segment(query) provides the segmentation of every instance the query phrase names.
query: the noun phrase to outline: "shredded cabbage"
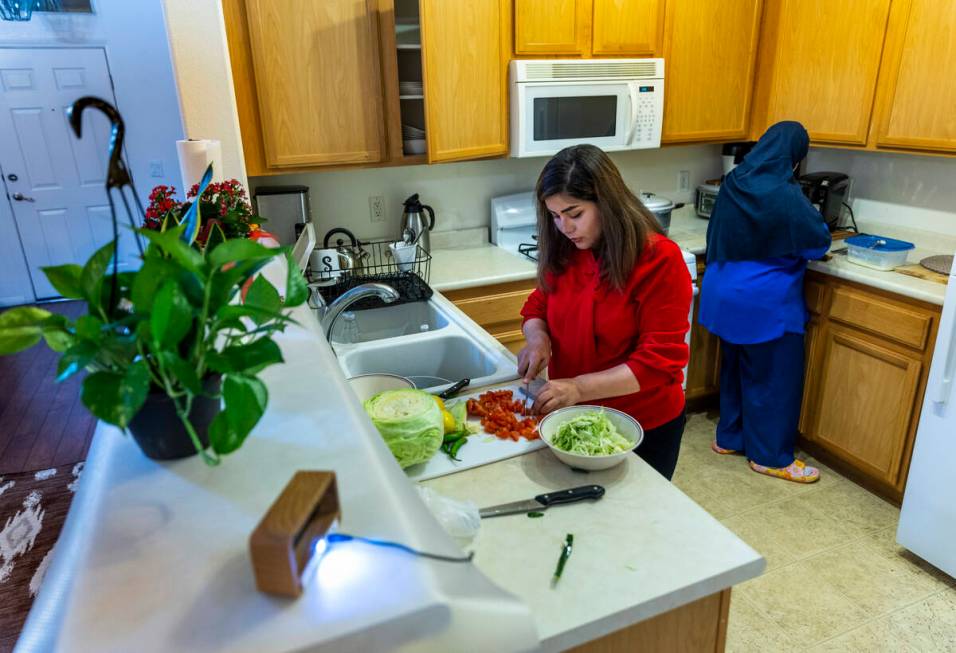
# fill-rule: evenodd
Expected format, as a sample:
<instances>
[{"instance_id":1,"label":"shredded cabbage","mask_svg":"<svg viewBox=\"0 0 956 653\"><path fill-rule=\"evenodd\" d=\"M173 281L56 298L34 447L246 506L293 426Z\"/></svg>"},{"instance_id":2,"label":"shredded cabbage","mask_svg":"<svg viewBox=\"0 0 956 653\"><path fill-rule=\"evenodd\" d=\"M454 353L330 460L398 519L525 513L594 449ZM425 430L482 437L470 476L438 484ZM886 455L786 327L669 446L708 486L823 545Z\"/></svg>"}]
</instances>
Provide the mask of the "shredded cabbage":
<instances>
[{"instance_id":1,"label":"shredded cabbage","mask_svg":"<svg viewBox=\"0 0 956 653\"><path fill-rule=\"evenodd\" d=\"M444 431L443 417L441 409L429 393L414 389L387 390L370 398L364 404L364 408L391 451L402 468L427 461L437 452L443 441Z\"/></svg>"},{"instance_id":2,"label":"shredded cabbage","mask_svg":"<svg viewBox=\"0 0 956 653\"><path fill-rule=\"evenodd\" d=\"M591 456L609 455L634 449L634 443L620 434L603 410L581 413L559 425L554 435L551 439L551 444L561 450L580 455Z\"/></svg>"}]
</instances>

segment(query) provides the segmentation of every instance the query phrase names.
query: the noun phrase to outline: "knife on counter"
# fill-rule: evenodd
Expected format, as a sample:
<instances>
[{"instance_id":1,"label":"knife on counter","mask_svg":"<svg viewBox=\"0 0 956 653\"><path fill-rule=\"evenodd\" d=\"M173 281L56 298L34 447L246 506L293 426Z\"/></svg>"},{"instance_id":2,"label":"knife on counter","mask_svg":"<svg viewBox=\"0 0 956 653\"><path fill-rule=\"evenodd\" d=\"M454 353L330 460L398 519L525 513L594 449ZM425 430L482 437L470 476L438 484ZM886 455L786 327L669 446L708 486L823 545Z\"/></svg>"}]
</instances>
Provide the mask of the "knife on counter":
<instances>
[{"instance_id":1,"label":"knife on counter","mask_svg":"<svg viewBox=\"0 0 956 653\"><path fill-rule=\"evenodd\" d=\"M605 492L605 487L598 485L588 485L537 495L532 499L497 505L480 509L479 513L481 518L485 518L538 511L544 510L552 506L566 503L570 503L588 499L596 500L601 498Z\"/></svg>"}]
</instances>

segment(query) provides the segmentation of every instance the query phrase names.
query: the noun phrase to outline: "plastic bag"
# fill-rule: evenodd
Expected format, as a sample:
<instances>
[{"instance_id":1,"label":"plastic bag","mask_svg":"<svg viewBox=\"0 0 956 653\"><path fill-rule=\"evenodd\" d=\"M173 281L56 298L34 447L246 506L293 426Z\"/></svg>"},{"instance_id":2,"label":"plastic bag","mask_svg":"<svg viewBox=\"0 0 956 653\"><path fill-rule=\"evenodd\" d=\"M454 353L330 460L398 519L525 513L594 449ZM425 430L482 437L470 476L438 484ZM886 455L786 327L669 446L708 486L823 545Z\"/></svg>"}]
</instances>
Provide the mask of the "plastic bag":
<instances>
[{"instance_id":1,"label":"plastic bag","mask_svg":"<svg viewBox=\"0 0 956 653\"><path fill-rule=\"evenodd\" d=\"M447 533L452 537L458 540L469 541L474 538L480 527L480 517L478 508L472 501L460 501L440 494L429 488L418 485L416 486L423 501Z\"/></svg>"}]
</instances>

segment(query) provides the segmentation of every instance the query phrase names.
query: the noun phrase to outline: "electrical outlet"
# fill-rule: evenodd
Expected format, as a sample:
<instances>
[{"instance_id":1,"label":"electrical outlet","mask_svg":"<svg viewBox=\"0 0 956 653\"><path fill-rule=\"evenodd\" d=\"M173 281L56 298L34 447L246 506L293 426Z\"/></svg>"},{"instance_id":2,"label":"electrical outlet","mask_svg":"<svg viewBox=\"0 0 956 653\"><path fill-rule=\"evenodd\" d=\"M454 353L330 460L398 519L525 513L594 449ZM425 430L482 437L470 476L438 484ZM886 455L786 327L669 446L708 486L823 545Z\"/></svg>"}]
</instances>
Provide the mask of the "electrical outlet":
<instances>
[{"instance_id":1,"label":"electrical outlet","mask_svg":"<svg viewBox=\"0 0 956 653\"><path fill-rule=\"evenodd\" d=\"M680 170L678 177L678 191L683 192L688 192L691 190L690 171L686 170Z\"/></svg>"},{"instance_id":2,"label":"electrical outlet","mask_svg":"<svg viewBox=\"0 0 956 653\"><path fill-rule=\"evenodd\" d=\"M379 222L384 222L386 219L386 210L384 197L379 195L380 196L369 196L370 221L374 223Z\"/></svg>"},{"instance_id":3,"label":"electrical outlet","mask_svg":"<svg viewBox=\"0 0 956 653\"><path fill-rule=\"evenodd\" d=\"M154 178L160 178L164 177L163 161L159 160L151 160L149 163L150 176Z\"/></svg>"}]
</instances>

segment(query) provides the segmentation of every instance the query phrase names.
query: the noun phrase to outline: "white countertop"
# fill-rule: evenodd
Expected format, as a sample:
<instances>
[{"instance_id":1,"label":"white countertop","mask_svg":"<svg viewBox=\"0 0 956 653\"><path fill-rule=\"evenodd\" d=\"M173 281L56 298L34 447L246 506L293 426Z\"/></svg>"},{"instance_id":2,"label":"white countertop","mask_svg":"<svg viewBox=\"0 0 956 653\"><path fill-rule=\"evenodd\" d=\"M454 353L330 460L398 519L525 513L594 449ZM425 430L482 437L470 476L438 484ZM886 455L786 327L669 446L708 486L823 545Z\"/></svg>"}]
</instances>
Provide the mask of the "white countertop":
<instances>
[{"instance_id":1,"label":"white countertop","mask_svg":"<svg viewBox=\"0 0 956 653\"><path fill-rule=\"evenodd\" d=\"M606 495L598 501L552 507L539 519L521 514L484 520L475 542L475 564L496 584L522 598L531 608L544 651L565 650L758 576L766 565L762 557L639 458L630 455L623 464L609 470L585 474L573 472L547 449L519 457L428 481L423 484L451 497L475 501L480 507L529 498L551 490L596 483L606 487ZM549 585L566 533L574 534L573 552L556 587Z\"/></svg>"},{"instance_id":2,"label":"white countertop","mask_svg":"<svg viewBox=\"0 0 956 653\"><path fill-rule=\"evenodd\" d=\"M432 254L429 285L438 292L520 280L533 279L536 275L536 263L523 256L514 254L489 243L480 246L458 249L435 249Z\"/></svg>"},{"instance_id":3,"label":"white countertop","mask_svg":"<svg viewBox=\"0 0 956 653\"><path fill-rule=\"evenodd\" d=\"M431 552L460 556L459 548L434 519L368 419L306 308L298 307L293 315L302 323L277 337L286 362L261 374L270 392L269 408L244 445L217 468L206 467L198 457L163 463L145 458L131 438L102 423L97 428L81 482L44 581L17 646L17 651L294 651L357 650L458 651L465 641L472 650L530 650L540 645L549 651L587 641L758 575L764 564L761 557L635 456L617 468L585 477L571 472L545 451L434 480L433 488L483 504L508 501L591 481L603 483L609 492L597 505L556 507L542 519L504 518L484 522L476 542L476 564L439 563L358 542L336 543L320 561L301 598L290 602L256 592L248 555L248 536L296 469L335 470L343 518L338 531L400 542ZM548 582L565 532L576 533L576 549L562 583L552 591Z\"/></svg>"},{"instance_id":4,"label":"white countertop","mask_svg":"<svg viewBox=\"0 0 956 653\"><path fill-rule=\"evenodd\" d=\"M464 249L439 249L432 253L431 275L432 287L439 291L456 289L535 278L535 264L526 258L511 254L490 244ZM845 256L835 255L828 261L810 261L809 269L941 306L945 296L946 285L894 272L879 271L852 263ZM911 241L918 247L909 254L908 263L915 264L925 257L937 254L952 254L956 249L956 238L937 233L870 222L863 219L858 220L861 231ZM668 236L684 250L700 255L706 253L706 234L708 221L697 216L693 206L686 206L673 212ZM839 249L846 245L841 241L835 241L831 249Z\"/></svg>"},{"instance_id":5,"label":"white countertop","mask_svg":"<svg viewBox=\"0 0 956 653\"><path fill-rule=\"evenodd\" d=\"M309 309L298 307L292 315L302 324L276 337L286 362L261 373L271 395L267 411L241 449L225 457L219 468L209 468L197 457L163 463L145 458L132 439L110 425L98 424L81 481L56 548L55 555L17 645L17 651L230 651L450 651L463 641L479 642L489 650L529 650L539 642L527 606L491 583L473 564L441 563L358 542L335 544L319 562L300 599L286 601L256 592L247 546L249 535L297 469L335 470L342 516L338 531L404 543L420 550L455 556L462 552L432 516L378 434L342 374Z\"/></svg>"}]
</instances>

